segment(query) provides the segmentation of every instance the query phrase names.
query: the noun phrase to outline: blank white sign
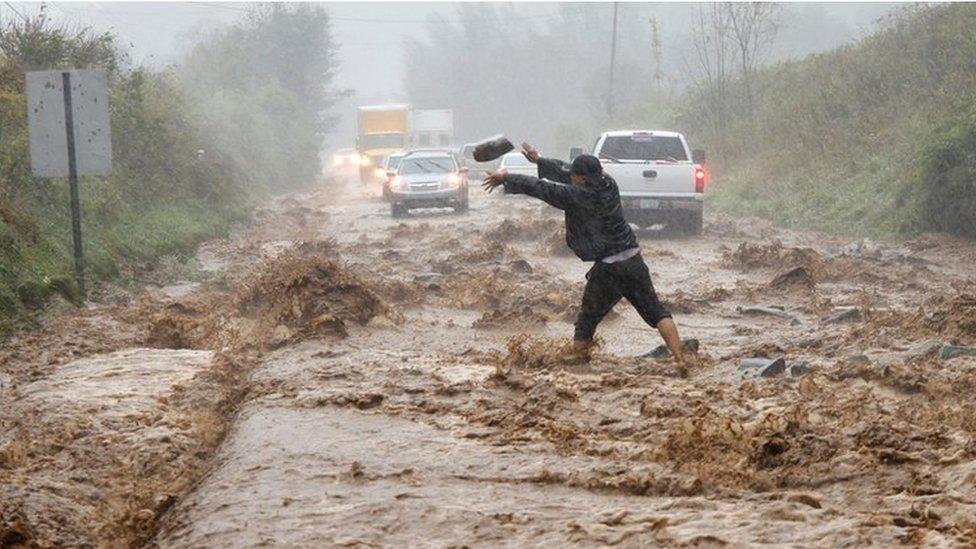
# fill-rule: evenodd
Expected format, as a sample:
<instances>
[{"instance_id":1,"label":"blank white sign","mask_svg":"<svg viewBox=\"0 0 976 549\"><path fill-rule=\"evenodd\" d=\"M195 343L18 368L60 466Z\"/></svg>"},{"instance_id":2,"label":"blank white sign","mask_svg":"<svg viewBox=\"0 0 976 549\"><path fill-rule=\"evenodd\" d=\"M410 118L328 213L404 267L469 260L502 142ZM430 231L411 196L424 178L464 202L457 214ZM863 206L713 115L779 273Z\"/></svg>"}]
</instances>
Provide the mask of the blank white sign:
<instances>
[{"instance_id":1,"label":"blank white sign","mask_svg":"<svg viewBox=\"0 0 976 549\"><path fill-rule=\"evenodd\" d=\"M69 174L63 88L63 72L70 72L72 111L77 175L107 175L111 170L111 144L108 105L108 87L105 72L95 70L55 71L30 71L26 73L30 152L33 175L40 177L64 177Z\"/></svg>"}]
</instances>

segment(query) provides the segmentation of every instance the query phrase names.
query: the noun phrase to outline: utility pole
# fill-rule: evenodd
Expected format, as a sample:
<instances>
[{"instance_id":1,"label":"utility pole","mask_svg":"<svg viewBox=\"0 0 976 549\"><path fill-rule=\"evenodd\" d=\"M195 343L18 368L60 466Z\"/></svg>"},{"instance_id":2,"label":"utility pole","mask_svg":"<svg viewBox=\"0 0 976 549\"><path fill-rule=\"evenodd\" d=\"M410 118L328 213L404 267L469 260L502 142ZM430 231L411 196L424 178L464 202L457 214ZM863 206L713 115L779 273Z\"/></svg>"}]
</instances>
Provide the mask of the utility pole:
<instances>
[{"instance_id":1,"label":"utility pole","mask_svg":"<svg viewBox=\"0 0 976 549\"><path fill-rule=\"evenodd\" d=\"M662 72L661 67L662 63L661 44L656 17L651 17L649 20L651 26L652 44L652 53L654 64L654 72L653 76L656 94L660 97L663 91L662 84Z\"/></svg>"},{"instance_id":2,"label":"utility pole","mask_svg":"<svg viewBox=\"0 0 976 549\"><path fill-rule=\"evenodd\" d=\"M609 81L609 88L607 102L607 110L608 116L612 121L613 113L614 78L616 45L617 41L617 31L618 11L619 3L614 1L614 8L612 34L610 62Z\"/></svg>"}]
</instances>

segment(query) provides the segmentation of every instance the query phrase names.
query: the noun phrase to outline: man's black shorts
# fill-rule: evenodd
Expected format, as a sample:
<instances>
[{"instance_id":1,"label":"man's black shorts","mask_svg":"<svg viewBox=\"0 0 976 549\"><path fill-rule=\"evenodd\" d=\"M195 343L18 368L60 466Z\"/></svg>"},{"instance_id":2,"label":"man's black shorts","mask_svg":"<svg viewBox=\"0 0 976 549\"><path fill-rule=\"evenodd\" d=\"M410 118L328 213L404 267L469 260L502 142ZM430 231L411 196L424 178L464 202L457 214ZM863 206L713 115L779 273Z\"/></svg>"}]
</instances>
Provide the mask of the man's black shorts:
<instances>
[{"instance_id":1,"label":"man's black shorts","mask_svg":"<svg viewBox=\"0 0 976 549\"><path fill-rule=\"evenodd\" d=\"M655 328L661 319L671 318L671 314L662 306L655 293L648 269L641 255L638 254L626 260L609 264L597 261L586 275L587 281L582 300L580 313L575 324L575 340L592 341L598 324L621 298L625 297L649 325Z\"/></svg>"}]
</instances>

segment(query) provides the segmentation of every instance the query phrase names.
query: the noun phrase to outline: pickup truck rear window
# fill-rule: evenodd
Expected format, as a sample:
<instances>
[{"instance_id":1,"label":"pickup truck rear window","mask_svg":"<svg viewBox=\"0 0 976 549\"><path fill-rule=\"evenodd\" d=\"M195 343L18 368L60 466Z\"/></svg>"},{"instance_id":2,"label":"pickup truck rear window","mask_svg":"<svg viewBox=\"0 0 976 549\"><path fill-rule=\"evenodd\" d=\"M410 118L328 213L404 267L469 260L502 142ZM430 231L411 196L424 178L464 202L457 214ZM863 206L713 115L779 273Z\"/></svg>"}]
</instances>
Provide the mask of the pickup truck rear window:
<instances>
[{"instance_id":1,"label":"pickup truck rear window","mask_svg":"<svg viewBox=\"0 0 976 549\"><path fill-rule=\"evenodd\" d=\"M678 137L642 135L638 136L608 136L605 140L599 153L599 157L607 157L619 160L662 161L684 161L688 160L682 141Z\"/></svg>"}]
</instances>

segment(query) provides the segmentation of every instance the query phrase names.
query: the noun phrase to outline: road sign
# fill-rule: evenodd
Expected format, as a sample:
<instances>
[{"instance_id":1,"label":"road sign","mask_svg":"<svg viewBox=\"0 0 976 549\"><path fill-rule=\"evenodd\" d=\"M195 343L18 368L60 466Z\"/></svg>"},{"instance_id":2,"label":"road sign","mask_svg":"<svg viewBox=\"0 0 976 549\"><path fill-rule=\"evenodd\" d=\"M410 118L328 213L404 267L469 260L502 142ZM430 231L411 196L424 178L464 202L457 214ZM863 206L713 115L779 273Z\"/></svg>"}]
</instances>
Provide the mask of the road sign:
<instances>
[{"instance_id":1,"label":"road sign","mask_svg":"<svg viewBox=\"0 0 976 549\"><path fill-rule=\"evenodd\" d=\"M39 177L70 177L65 105L70 98L77 175L107 175L111 169L111 144L109 124L107 79L104 71L88 70L71 70L67 71L31 71L26 74L31 163L33 174ZM70 81L70 94L64 95L64 81Z\"/></svg>"},{"instance_id":2,"label":"road sign","mask_svg":"<svg viewBox=\"0 0 976 549\"><path fill-rule=\"evenodd\" d=\"M32 170L36 177L69 177L69 182L76 281L81 295L85 293L80 203L78 185L78 175L108 175L111 169L111 144L109 124L107 79L104 72L88 70L66 70L62 71L32 71L26 73L30 149Z\"/></svg>"}]
</instances>

